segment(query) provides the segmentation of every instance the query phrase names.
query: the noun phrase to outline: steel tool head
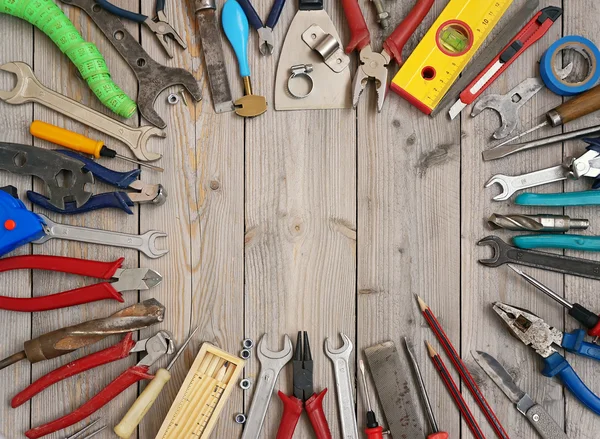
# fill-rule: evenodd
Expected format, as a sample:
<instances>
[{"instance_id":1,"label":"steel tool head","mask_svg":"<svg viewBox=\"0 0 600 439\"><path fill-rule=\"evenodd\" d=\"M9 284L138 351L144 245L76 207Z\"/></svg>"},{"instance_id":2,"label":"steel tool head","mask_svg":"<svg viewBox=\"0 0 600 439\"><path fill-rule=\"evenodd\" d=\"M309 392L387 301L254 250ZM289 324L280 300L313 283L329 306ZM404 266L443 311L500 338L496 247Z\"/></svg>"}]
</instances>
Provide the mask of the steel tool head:
<instances>
[{"instance_id":1,"label":"steel tool head","mask_svg":"<svg viewBox=\"0 0 600 439\"><path fill-rule=\"evenodd\" d=\"M516 404L527 394L518 387L509 373L495 358L485 352L479 351L471 351L471 354L477 363L512 402Z\"/></svg>"},{"instance_id":2,"label":"steel tool head","mask_svg":"<svg viewBox=\"0 0 600 439\"><path fill-rule=\"evenodd\" d=\"M258 29L259 41L259 49L262 55L272 55L274 48L274 41L273 30L267 26Z\"/></svg>"},{"instance_id":3,"label":"steel tool head","mask_svg":"<svg viewBox=\"0 0 600 439\"><path fill-rule=\"evenodd\" d=\"M267 348L267 334L264 334L258 344L257 349L257 356L263 366L267 363L275 362L281 365L279 369L289 362L292 358L293 352L293 346L288 334L284 335L284 348L279 352L272 351Z\"/></svg>"},{"instance_id":4,"label":"steel tool head","mask_svg":"<svg viewBox=\"0 0 600 439\"><path fill-rule=\"evenodd\" d=\"M160 331L155 335L147 339L139 341L134 347L131 352L147 352L147 354L141 361L137 363L137 366L150 366L163 356L175 352L175 344L172 335L166 331Z\"/></svg>"},{"instance_id":5,"label":"steel tool head","mask_svg":"<svg viewBox=\"0 0 600 439\"><path fill-rule=\"evenodd\" d=\"M377 106L378 112L382 111L383 105L385 100L388 84L388 66L390 62L390 58L386 51L379 53L372 50L370 45L366 45L360 52L360 65L358 68L353 81L353 93L352 98L354 108L358 105L359 99L367 84L370 80L374 80L377 94Z\"/></svg>"},{"instance_id":6,"label":"steel tool head","mask_svg":"<svg viewBox=\"0 0 600 439\"><path fill-rule=\"evenodd\" d=\"M561 346L563 335L561 331L547 324L540 318L528 311L499 302L495 302L493 306L494 311L504 320L513 335L527 345L532 347L538 354L546 358L557 351L551 346L554 344Z\"/></svg>"},{"instance_id":7,"label":"steel tool head","mask_svg":"<svg viewBox=\"0 0 600 439\"><path fill-rule=\"evenodd\" d=\"M187 49L187 45L185 42L176 31L168 22L161 20L160 15L158 15L158 22L148 18L145 22L152 31L156 35L158 40L170 58L173 58L172 41L175 41L183 50Z\"/></svg>"},{"instance_id":8,"label":"steel tool head","mask_svg":"<svg viewBox=\"0 0 600 439\"><path fill-rule=\"evenodd\" d=\"M341 337L343 341L343 345L338 349L332 349L329 338L326 338L324 344L324 351L327 357L333 360L334 359L339 358L348 359L353 349L353 345L350 339L344 333L340 333L340 337Z\"/></svg>"},{"instance_id":9,"label":"steel tool head","mask_svg":"<svg viewBox=\"0 0 600 439\"><path fill-rule=\"evenodd\" d=\"M488 188L492 185L497 184L501 186L502 192L494 197L493 198L494 201L504 201L509 199L517 190L513 187L511 183L511 177L501 174L496 174L485 184L485 188Z\"/></svg>"},{"instance_id":10,"label":"steel tool head","mask_svg":"<svg viewBox=\"0 0 600 439\"><path fill-rule=\"evenodd\" d=\"M144 234L140 236L144 239L144 243L143 248L140 249L145 255L153 259L159 258L167 254L170 251L166 249L158 249L156 245L156 239L167 237L167 233L156 231L149 231Z\"/></svg>"},{"instance_id":11,"label":"steel tool head","mask_svg":"<svg viewBox=\"0 0 600 439\"><path fill-rule=\"evenodd\" d=\"M306 331L298 331L297 341L293 359L293 393L296 398L302 401L306 401L314 394L313 379L313 369L314 365L308 335Z\"/></svg>"},{"instance_id":12,"label":"steel tool head","mask_svg":"<svg viewBox=\"0 0 600 439\"><path fill-rule=\"evenodd\" d=\"M0 70L14 74L17 78L17 82L14 88L9 91L0 91L0 99L11 104L21 104L28 101L28 97L26 91L29 80L30 81L38 82L32 69L28 64L21 62L10 62L0 66Z\"/></svg>"},{"instance_id":13,"label":"steel tool head","mask_svg":"<svg viewBox=\"0 0 600 439\"><path fill-rule=\"evenodd\" d=\"M502 265L508 262L506 258L506 254L508 249L513 248L497 236L492 235L484 238L477 242L477 246L489 246L493 249L493 254L491 258L487 259L480 259L479 262L483 265L493 267L497 267Z\"/></svg>"},{"instance_id":14,"label":"steel tool head","mask_svg":"<svg viewBox=\"0 0 600 439\"><path fill-rule=\"evenodd\" d=\"M134 269L118 269L113 276L118 281L111 283L112 287L119 291L147 290L161 283L163 278L159 273L152 269L140 268Z\"/></svg>"}]
</instances>

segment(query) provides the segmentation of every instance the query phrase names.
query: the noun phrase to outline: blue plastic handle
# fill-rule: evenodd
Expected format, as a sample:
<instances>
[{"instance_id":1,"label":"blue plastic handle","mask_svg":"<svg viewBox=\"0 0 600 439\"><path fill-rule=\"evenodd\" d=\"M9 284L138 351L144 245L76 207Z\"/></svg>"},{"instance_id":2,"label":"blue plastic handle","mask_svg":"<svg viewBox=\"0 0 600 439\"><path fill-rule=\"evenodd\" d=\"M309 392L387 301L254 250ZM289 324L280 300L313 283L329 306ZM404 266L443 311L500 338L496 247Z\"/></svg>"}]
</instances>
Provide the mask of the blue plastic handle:
<instances>
[{"instance_id":1,"label":"blue plastic handle","mask_svg":"<svg viewBox=\"0 0 600 439\"><path fill-rule=\"evenodd\" d=\"M518 205L535 206L561 207L572 206L591 206L600 205L600 191L580 191L582 192L558 193L544 194L528 193L524 193L517 196L514 203Z\"/></svg>"},{"instance_id":2,"label":"blue plastic handle","mask_svg":"<svg viewBox=\"0 0 600 439\"><path fill-rule=\"evenodd\" d=\"M254 29L258 30L262 28L263 26L262 20L253 6L250 2L250 0L239 0L239 3L245 14L250 23Z\"/></svg>"},{"instance_id":3,"label":"blue plastic handle","mask_svg":"<svg viewBox=\"0 0 600 439\"><path fill-rule=\"evenodd\" d=\"M544 235L538 234L533 235L529 235L517 236L513 238L513 242L516 247L526 249L547 248L566 249L586 251L600 251L600 236L588 236L569 234L571 235L547 234Z\"/></svg>"},{"instance_id":4,"label":"blue plastic handle","mask_svg":"<svg viewBox=\"0 0 600 439\"><path fill-rule=\"evenodd\" d=\"M558 353L554 353L549 357L544 360L545 366L541 373L545 376L552 377L558 375L563 383L572 393L577 399L597 415L600 415L600 398L591 391L582 381L572 368L565 358Z\"/></svg>"},{"instance_id":5,"label":"blue plastic handle","mask_svg":"<svg viewBox=\"0 0 600 439\"><path fill-rule=\"evenodd\" d=\"M278 21L282 12L283 8L285 4L285 0L275 0L271 10L267 19L266 26L272 29L274 28Z\"/></svg>"},{"instance_id":6,"label":"blue plastic handle","mask_svg":"<svg viewBox=\"0 0 600 439\"><path fill-rule=\"evenodd\" d=\"M250 76L250 68L248 62L248 54L247 50L249 35L249 25L248 20L242 8L236 0L227 0L222 9L222 23L223 29L236 55L238 61L240 73L242 77L246 77Z\"/></svg>"},{"instance_id":7,"label":"blue plastic handle","mask_svg":"<svg viewBox=\"0 0 600 439\"><path fill-rule=\"evenodd\" d=\"M50 203L49 199L38 193L31 191L27 191L27 197L32 203L51 211L62 214L80 214L107 208L114 208L122 210L130 215L134 212L128 207L135 205L126 192L116 192L94 195L82 206L76 207L76 203L72 201L65 203L65 209L60 209Z\"/></svg>"},{"instance_id":8,"label":"blue plastic handle","mask_svg":"<svg viewBox=\"0 0 600 439\"><path fill-rule=\"evenodd\" d=\"M584 330L579 329L568 333L564 333L561 345L566 350L569 352L578 354L595 360L600 361L600 346L593 343L590 343L583 341L587 334Z\"/></svg>"},{"instance_id":9,"label":"blue plastic handle","mask_svg":"<svg viewBox=\"0 0 600 439\"><path fill-rule=\"evenodd\" d=\"M111 170L101 165L88 157L79 154L73 151L63 150L57 150L57 152L78 160L84 163L84 168L93 174L98 180L121 189L127 189L132 183L138 179L141 172L141 170L137 169L127 172L119 172Z\"/></svg>"},{"instance_id":10,"label":"blue plastic handle","mask_svg":"<svg viewBox=\"0 0 600 439\"><path fill-rule=\"evenodd\" d=\"M0 191L0 256L4 255L23 245L41 238L45 235L43 218L28 210L22 202L4 191Z\"/></svg>"},{"instance_id":11,"label":"blue plastic handle","mask_svg":"<svg viewBox=\"0 0 600 439\"><path fill-rule=\"evenodd\" d=\"M103 9L112 14L117 16L134 22L141 23L145 22L148 18L147 16L123 9L114 5L110 3L106 0L95 0L96 3Z\"/></svg>"}]
</instances>

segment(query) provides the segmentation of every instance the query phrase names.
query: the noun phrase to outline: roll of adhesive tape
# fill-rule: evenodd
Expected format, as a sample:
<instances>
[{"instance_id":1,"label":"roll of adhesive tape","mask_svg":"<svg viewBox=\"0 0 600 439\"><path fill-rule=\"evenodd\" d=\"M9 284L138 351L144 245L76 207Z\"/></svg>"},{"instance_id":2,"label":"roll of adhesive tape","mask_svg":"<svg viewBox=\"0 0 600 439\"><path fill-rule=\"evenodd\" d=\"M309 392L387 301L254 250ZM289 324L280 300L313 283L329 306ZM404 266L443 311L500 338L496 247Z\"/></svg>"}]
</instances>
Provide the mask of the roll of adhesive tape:
<instances>
[{"instance_id":1,"label":"roll of adhesive tape","mask_svg":"<svg viewBox=\"0 0 600 439\"><path fill-rule=\"evenodd\" d=\"M540 74L546 86L554 93L561 96L573 96L585 92L594 86L600 78L600 70L598 63L600 60L600 50L589 40L579 36L567 36L556 41L544 54L540 62ZM585 79L580 82L569 82L565 79L561 79L557 73L555 61L557 57L561 56L562 50L573 50L582 55L588 64L588 73Z\"/></svg>"}]
</instances>

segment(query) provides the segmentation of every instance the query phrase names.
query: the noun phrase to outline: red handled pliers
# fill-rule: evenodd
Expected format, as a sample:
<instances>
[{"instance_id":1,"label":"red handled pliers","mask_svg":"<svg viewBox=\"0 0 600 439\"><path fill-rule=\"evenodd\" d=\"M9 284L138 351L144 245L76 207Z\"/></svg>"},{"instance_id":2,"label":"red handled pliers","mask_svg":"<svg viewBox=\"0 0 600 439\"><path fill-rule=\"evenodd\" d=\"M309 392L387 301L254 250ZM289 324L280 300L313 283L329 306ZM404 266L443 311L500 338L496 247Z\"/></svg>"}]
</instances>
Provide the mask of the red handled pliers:
<instances>
[{"instance_id":1,"label":"red handled pliers","mask_svg":"<svg viewBox=\"0 0 600 439\"><path fill-rule=\"evenodd\" d=\"M149 367L163 356L174 352L175 346L172 336L167 331L160 331L154 336L137 342L133 341L131 333L127 334L121 342L109 348L81 358L54 370L36 381L14 397L11 403L12 407L16 408L55 383L94 368L126 357L130 354L147 351L147 355L139 362L126 370L101 391L84 404L74 411L56 420L29 430L24 434L30 439L36 439L71 426L83 420L101 408L125 390L132 385L142 380L151 380L155 376L148 374Z\"/></svg>"},{"instance_id":2,"label":"red handled pliers","mask_svg":"<svg viewBox=\"0 0 600 439\"><path fill-rule=\"evenodd\" d=\"M123 303L122 291L141 290L146 290L159 284L162 280L162 276L154 270L143 268L121 269L124 257L112 262L102 262L80 259L55 256L35 255L26 255L0 259L0 272L21 269L35 269L74 274L108 280L108 282L104 282L42 297L14 298L0 295L0 309L25 312L43 311L73 306L106 299L112 299Z\"/></svg>"},{"instance_id":3,"label":"red handled pliers","mask_svg":"<svg viewBox=\"0 0 600 439\"><path fill-rule=\"evenodd\" d=\"M276 439L291 439L293 435L303 409L305 409L311 423L317 439L332 439L331 433L324 413L322 404L327 388L315 395L313 388L313 363L307 331L299 331L294 355L292 359L293 363L293 396L288 396L279 390L278 394L284 405L284 409L277 434Z\"/></svg>"},{"instance_id":4,"label":"red handled pliers","mask_svg":"<svg viewBox=\"0 0 600 439\"><path fill-rule=\"evenodd\" d=\"M404 20L400 23L389 37L383 43L384 50L380 52L373 51L370 42L370 33L359 5L358 0L342 0L343 9L351 32L351 39L345 49L346 53L350 53L356 49L360 51L360 62L353 80L353 107L357 106L360 97L370 79L375 80L376 84L378 113L382 111L383 106L387 91L388 77L388 66L393 59L402 66L402 50L408 40L423 20L431 8L435 0L419 0Z\"/></svg>"}]
</instances>

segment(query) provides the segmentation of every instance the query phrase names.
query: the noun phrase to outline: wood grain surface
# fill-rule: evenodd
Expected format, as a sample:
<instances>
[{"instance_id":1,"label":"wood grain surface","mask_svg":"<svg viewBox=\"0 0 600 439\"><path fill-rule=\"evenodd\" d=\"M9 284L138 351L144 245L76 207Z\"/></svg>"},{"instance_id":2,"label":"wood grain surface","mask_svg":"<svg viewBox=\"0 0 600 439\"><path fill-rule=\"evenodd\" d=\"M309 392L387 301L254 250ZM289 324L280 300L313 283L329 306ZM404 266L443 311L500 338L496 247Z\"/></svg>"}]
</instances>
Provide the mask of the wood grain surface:
<instances>
[{"instance_id":1,"label":"wood grain surface","mask_svg":"<svg viewBox=\"0 0 600 439\"><path fill-rule=\"evenodd\" d=\"M141 332L139 338L151 336L157 329L169 330L180 344L197 325L200 330L172 371L173 377L137 431L135 439L153 439L203 341L210 342L236 356L246 336L257 342L266 333L270 350L281 350L284 333L295 342L297 330L309 332L314 360L314 391L329 388L324 405L334 439L341 436L332 364L322 350L326 337L337 347L341 331L354 341L351 374L356 379L356 363L365 347L391 339L403 353L404 336L412 341L440 427L456 439L472 437L428 358L423 342L428 339L439 352L443 352L413 300L416 293L428 303L465 361L511 438L528 439L538 437L527 421L475 363L469 352L476 349L491 353L514 375L516 382L549 412L572 439L596 439L600 422L556 381L541 376L542 359L510 335L490 307L497 300L529 309L558 328L570 330L578 326L559 306L539 293L504 266L493 270L476 263L491 251L475 243L491 233L485 219L492 213L539 213L492 199L498 188L482 188L494 173L514 175L560 164L564 155L581 155L585 143L578 141L533 150L485 164L480 155L500 121L491 110L473 119L468 108L452 123L444 113L430 119L391 92L381 114L376 113L375 85L369 82L357 109L279 112L273 110L274 80L280 49L298 5L288 2L274 31L275 54L266 57L259 54L257 33L251 29L249 54L254 93L266 96L270 108L264 116L245 120L232 113L214 114L192 0L166 3L169 21L188 44L186 52L174 46L174 59L169 59L148 29L129 22L125 25L157 62L191 71L203 88L204 100L168 105L166 95L182 90L176 86L162 93L154 106L167 123L167 139L151 139L148 150L162 152L163 174L142 169L142 181L163 184L169 195L165 206L136 206L134 216L118 211L102 211L74 217L50 215L56 221L136 234L156 229L169 235L158 244L169 249L169 255L155 261L130 250L53 240L41 246L23 246L15 254L50 254L110 261L124 255L126 267L152 267L164 276L163 283L147 292L124 292L125 304L109 301L32 315L0 311L0 358L18 351L27 339L60 327L103 316L143 299L154 297L167 307L165 323ZM135 355L57 384L18 409L9 408L10 398L33 380L83 353L77 353L35 365L23 361L0 372L4 404L0 404L0 434L9 439L22 438L24 431L76 409L138 359ZM75 74L76 70L43 33L13 17L0 15L4 37L0 45L0 63L24 61L32 65L41 83L105 113L109 113ZM600 29L594 24L600 8L593 0L542 2L540 6L564 6L564 17L493 84L487 93L506 93L523 80L538 75L538 60L548 46L563 35L582 35L600 44ZM39 105L11 106L0 101L0 140L52 147L28 135L30 121L39 119L103 140L123 154L130 155L124 145ZM22 271L0 274L0 294L18 297L41 296L96 282L92 279L55 273ZM138 86L131 70L84 12L58 2L86 39L95 43L106 58L114 80L133 98ZM600 310L593 281L528 268L529 273L571 301ZM252 394L236 387L211 436L220 439L239 438L243 427L234 422L235 414L248 412ZM377 26L374 5L368 0L359 1L371 32L373 49L380 50L383 40L408 13L414 1L385 1L392 23L385 33ZM112 429L144 387L143 383L132 387L94 415L110 427L97 438L116 438ZM564 101L544 88L520 110L521 129L535 125L542 114ZM590 388L600 394L600 373L594 360L566 356ZM235 54L222 34L227 69L234 100L243 95ZM261 437L275 437L283 406L274 392ZM44 191L39 181L1 172L0 185L17 185L22 200L27 190ZM406 58L448 1L438 0L403 52ZM324 6L344 41L350 37L340 2L326 1ZM600 234L594 207L543 210L591 220L590 234ZM600 124L600 115L591 115L560 128L536 133L536 137ZM535 193L589 189L589 179L541 186ZM487 438L496 436L453 369L451 369ZM114 0L121 7L153 15L155 1ZM354 388L360 431L364 429L365 402L362 390ZM292 393L292 367L282 372L275 388ZM315 437L306 416L301 417L294 439ZM256 381L261 366L254 351L243 375ZM253 0L257 12L265 21L273 1ZM125 161L103 159L103 164L120 171L132 169ZM118 342L117 336L82 351L88 353ZM60 439L83 427L83 423L47 437ZM424 431L430 432L420 402L414 395ZM10 89L15 80L2 72L0 87ZM566 54L576 65L576 75L584 70L582 58ZM597 260L600 256L569 251L565 253ZM95 193L112 190L104 184L95 184ZM508 14L513 14L524 1L515 0ZM508 241L514 232L493 232ZM147 123L135 115L127 124ZM377 417L386 425L376 400ZM165 367L168 359L161 359L154 367ZM351 67L353 76L357 59L353 54ZM399 69L393 64L390 77Z\"/></svg>"}]
</instances>

